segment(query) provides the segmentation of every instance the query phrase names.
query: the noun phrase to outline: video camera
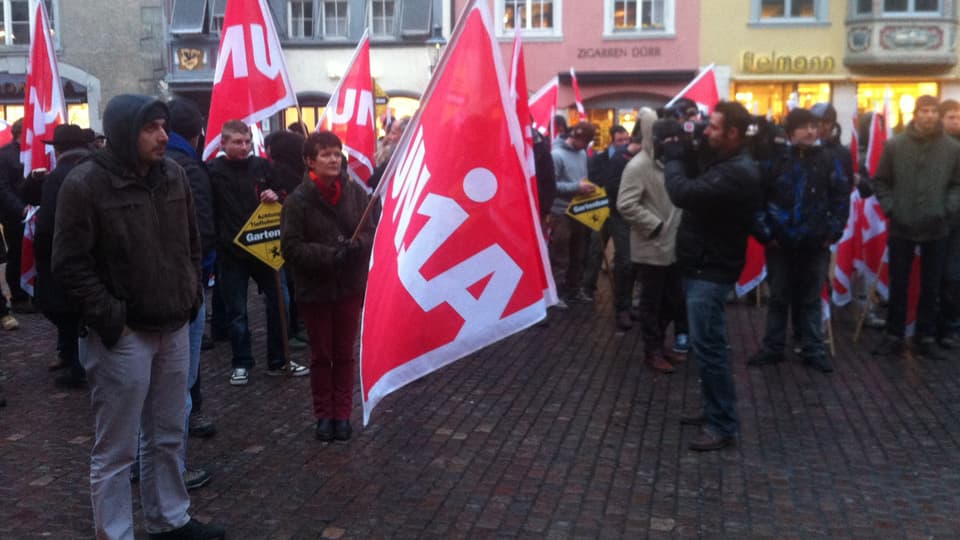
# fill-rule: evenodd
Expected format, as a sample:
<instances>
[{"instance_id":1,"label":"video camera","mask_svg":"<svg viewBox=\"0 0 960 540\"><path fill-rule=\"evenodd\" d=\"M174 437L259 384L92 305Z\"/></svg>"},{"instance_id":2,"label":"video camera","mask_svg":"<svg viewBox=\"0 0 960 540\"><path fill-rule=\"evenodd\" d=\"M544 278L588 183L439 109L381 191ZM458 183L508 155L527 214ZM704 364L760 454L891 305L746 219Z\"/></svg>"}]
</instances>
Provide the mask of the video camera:
<instances>
[{"instance_id":1,"label":"video camera","mask_svg":"<svg viewBox=\"0 0 960 540\"><path fill-rule=\"evenodd\" d=\"M687 98L681 98L671 106L662 108L658 112L658 120L652 125L652 132L655 155L662 156L666 140L676 138L683 144L689 162L696 162L701 149L706 147L704 132L709 124L707 119L701 117L701 113L695 102Z\"/></svg>"}]
</instances>

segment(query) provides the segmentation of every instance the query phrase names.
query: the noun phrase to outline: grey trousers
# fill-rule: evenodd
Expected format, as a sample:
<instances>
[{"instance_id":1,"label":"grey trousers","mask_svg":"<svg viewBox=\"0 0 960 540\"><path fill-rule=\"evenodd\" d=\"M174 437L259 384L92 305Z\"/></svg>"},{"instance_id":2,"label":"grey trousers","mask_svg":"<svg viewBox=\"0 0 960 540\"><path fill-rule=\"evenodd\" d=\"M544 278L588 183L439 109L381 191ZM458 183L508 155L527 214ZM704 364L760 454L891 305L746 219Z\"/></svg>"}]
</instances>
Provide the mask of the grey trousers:
<instances>
[{"instance_id":1,"label":"grey trousers","mask_svg":"<svg viewBox=\"0 0 960 540\"><path fill-rule=\"evenodd\" d=\"M130 470L137 454L137 436L140 431L141 461L140 492L146 530L150 533L165 532L185 525L189 520L189 499L181 474L178 458L183 438L189 356L188 325L172 332L129 331L109 350L93 330L80 339L80 354L89 382L95 425L95 439L91 457L91 497L97 539L134 539Z\"/></svg>"}]
</instances>

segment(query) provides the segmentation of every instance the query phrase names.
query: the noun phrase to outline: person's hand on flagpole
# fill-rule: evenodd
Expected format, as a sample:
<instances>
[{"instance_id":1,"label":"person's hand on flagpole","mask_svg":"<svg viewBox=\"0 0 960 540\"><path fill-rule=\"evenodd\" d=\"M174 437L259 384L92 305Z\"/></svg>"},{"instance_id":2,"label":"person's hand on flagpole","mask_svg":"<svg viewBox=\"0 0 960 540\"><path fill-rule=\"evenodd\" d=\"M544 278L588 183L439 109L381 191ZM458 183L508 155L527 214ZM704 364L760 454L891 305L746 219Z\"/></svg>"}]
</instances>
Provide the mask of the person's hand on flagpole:
<instances>
[{"instance_id":1,"label":"person's hand on flagpole","mask_svg":"<svg viewBox=\"0 0 960 540\"><path fill-rule=\"evenodd\" d=\"M260 202L279 202L279 197L272 189L267 189L260 193Z\"/></svg>"}]
</instances>

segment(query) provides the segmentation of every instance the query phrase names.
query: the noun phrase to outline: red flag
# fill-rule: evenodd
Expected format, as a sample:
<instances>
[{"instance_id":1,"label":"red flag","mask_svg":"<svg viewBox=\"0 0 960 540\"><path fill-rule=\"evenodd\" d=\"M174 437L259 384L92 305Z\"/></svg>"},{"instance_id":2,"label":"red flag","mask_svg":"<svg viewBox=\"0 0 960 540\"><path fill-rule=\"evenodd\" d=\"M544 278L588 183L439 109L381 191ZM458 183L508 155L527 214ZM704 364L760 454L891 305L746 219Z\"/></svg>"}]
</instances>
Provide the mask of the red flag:
<instances>
[{"instance_id":1,"label":"red flag","mask_svg":"<svg viewBox=\"0 0 960 540\"><path fill-rule=\"evenodd\" d=\"M35 261L34 246L34 241L38 207L31 207L24 219L24 230L21 251L21 264L20 287L32 297L34 294L34 289L37 272Z\"/></svg>"},{"instance_id":2,"label":"red flag","mask_svg":"<svg viewBox=\"0 0 960 540\"><path fill-rule=\"evenodd\" d=\"M31 10L34 15L33 24L30 28L30 43L29 64L26 79L23 124L20 159L25 177L33 170L41 168L51 169L52 147L48 150L41 140L52 138L55 127L63 123L66 117L66 108L58 68L49 33L50 24L44 3L39 0L31 0Z\"/></svg>"},{"instance_id":3,"label":"red flag","mask_svg":"<svg viewBox=\"0 0 960 540\"><path fill-rule=\"evenodd\" d=\"M12 141L12 132L11 125L4 120L0 120L0 147L4 146Z\"/></svg>"},{"instance_id":4,"label":"red flag","mask_svg":"<svg viewBox=\"0 0 960 540\"><path fill-rule=\"evenodd\" d=\"M832 246L836 260L834 271L832 298L834 303L841 307L852 301L851 284L856 270L857 260L862 259L862 237L859 220L863 213L863 201L860 197L858 192L855 188L850 194L850 209L847 222L840 240Z\"/></svg>"},{"instance_id":5,"label":"red flag","mask_svg":"<svg viewBox=\"0 0 960 540\"><path fill-rule=\"evenodd\" d=\"M579 86L574 69L571 66L570 71L571 81L575 97L576 108L577 108L579 115L580 122L587 122L587 116L585 111Z\"/></svg>"},{"instance_id":6,"label":"red flag","mask_svg":"<svg viewBox=\"0 0 960 540\"><path fill-rule=\"evenodd\" d=\"M288 107L297 105L296 96L291 85L280 44L266 0L231 0L227 4L214 78L203 159L214 157L220 146L221 128L226 121L238 119L250 126Z\"/></svg>"},{"instance_id":7,"label":"red flag","mask_svg":"<svg viewBox=\"0 0 960 540\"><path fill-rule=\"evenodd\" d=\"M529 98L528 102L529 106L529 110L535 127L544 135L548 134L551 141L558 135L554 132L554 126L553 119L557 112L559 93L559 85L558 78L554 77Z\"/></svg>"},{"instance_id":8,"label":"red flag","mask_svg":"<svg viewBox=\"0 0 960 540\"><path fill-rule=\"evenodd\" d=\"M370 50L368 33L365 31L355 51L347 72L335 89L318 123L317 128L332 131L343 141L343 149L348 157L348 171L351 177L369 193L368 181L374 170L374 156L376 144L374 91L370 67Z\"/></svg>"},{"instance_id":9,"label":"red flag","mask_svg":"<svg viewBox=\"0 0 960 540\"><path fill-rule=\"evenodd\" d=\"M259 121L250 126L251 132L251 141L252 151L255 155L265 159L269 158L268 157L265 144L265 138Z\"/></svg>"},{"instance_id":10,"label":"red flag","mask_svg":"<svg viewBox=\"0 0 960 540\"><path fill-rule=\"evenodd\" d=\"M533 324L544 318L549 301L540 281L545 250L531 199L523 159L523 137L510 99L500 53L486 2L472 1L464 11L424 97L421 107L408 127L378 189L384 195L382 216L375 238L362 320L360 375L365 424L374 406L389 393L466 355ZM470 152L450 151L452 139Z\"/></svg>"},{"instance_id":11,"label":"red flag","mask_svg":"<svg viewBox=\"0 0 960 540\"><path fill-rule=\"evenodd\" d=\"M872 177L876 174L884 146L887 140L887 132L882 125L885 123L885 117L878 114L874 113L871 119L869 136L866 159L867 173Z\"/></svg>"},{"instance_id":12,"label":"red flag","mask_svg":"<svg viewBox=\"0 0 960 540\"><path fill-rule=\"evenodd\" d=\"M672 105L680 98L687 98L692 100L697 103L701 113L708 114L712 113L714 106L720 101L713 64L711 64L701 72L698 76L667 103L668 107Z\"/></svg>"},{"instance_id":13,"label":"red flag","mask_svg":"<svg viewBox=\"0 0 960 540\"><path fill-rule=\"evenodd\" d=\"M751 236L748 240L745 265L735 285L736 294L740 298L756 287L765 279L767 272L765 261L765 248Z\"/></svg>"},{"instance_id":14,"label":"red flag","mask_svg":"<svg viewBox=\"0 0 960 540\"><path fill-rule=\"evenodd\" d=\"M861 239L861 258L854 262L869 280L877 279L877 291L886 298L889 281L887 276L880 270L884 264L886 254L888 234L888 222L876 197L872 196L864 201L862 209L862 215L858 226Z\"/></svg>"},{"instance_id":15,"label":"red flag","mask_svg":"<svg viewBox=\"0 0 960 540\"><path fill-rule=\"evenodd\" d=\"M850 149L852 165L852 172L855 174L859 174L860 170L859 157L859 146L858 123L857 115L854 114L853 119L851 135Z\"/></svg>"}]
</instances>

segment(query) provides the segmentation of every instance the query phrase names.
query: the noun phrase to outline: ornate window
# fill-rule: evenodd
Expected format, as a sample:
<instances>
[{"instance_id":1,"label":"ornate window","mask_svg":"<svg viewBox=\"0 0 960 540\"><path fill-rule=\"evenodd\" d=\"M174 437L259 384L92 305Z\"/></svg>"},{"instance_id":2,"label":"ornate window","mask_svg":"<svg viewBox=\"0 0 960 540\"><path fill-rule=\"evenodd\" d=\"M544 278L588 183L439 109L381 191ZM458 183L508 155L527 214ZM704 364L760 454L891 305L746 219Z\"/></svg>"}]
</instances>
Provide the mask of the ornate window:
<instances>
[{"instance_id":1,"label":"ornate window","mask_svg":"<svg viewBox=\"0 0 960 540\"><path fill-rule=\"evenodd\" d=\"M0 35L2 39L0 45L15 46L27 46L30 42L30 21L31 17L29 0L0 0ZM50 31L52 36L56 36L57 21L55 6L53 0L44 0L45 5L51 26Z\"/></svg>"}]
</instances>

